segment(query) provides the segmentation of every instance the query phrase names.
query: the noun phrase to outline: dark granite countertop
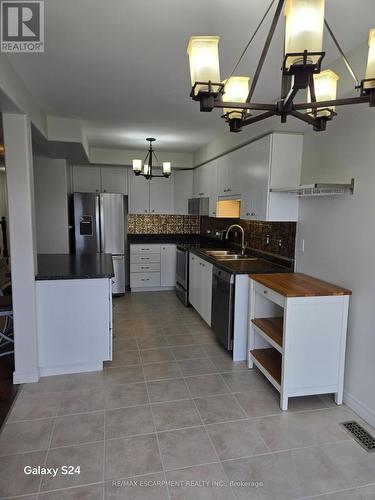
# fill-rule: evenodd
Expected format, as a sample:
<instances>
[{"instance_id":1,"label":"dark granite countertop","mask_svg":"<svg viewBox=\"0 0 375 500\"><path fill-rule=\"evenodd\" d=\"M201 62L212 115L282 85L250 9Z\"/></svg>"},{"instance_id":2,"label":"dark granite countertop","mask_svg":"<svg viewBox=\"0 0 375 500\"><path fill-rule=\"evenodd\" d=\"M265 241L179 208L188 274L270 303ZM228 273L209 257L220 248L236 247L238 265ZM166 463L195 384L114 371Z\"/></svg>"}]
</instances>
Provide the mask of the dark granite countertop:
<instances>
[{"instance_id":1,"label":"dark granite countertop","mask_svg":"<svg viewBox=\"0 0 375 500\"><path fill-rule=\"evenodd\" d=\"M252 261L242 261L240 260L227 262L219 261L202 252L202 249L229 248L227 243L212 237L206 237L195 234L191 235L177 234L132 234L127 236L130 244L145 243L156 244L169 243L173 243L180 247L184 248L224 270L236 274L260 274L272 273L293 272L294 268L294 260L272 254L268 254L264 252L253 249L249 249L249 253L259 259Z\"/></svg>"},{"instance_id":2,"label":"dark granite countertop","mask_svg":"<svg viewBox=\"0 0 375 500\"><path fill-rule=\"evenodd\" d=\"M221 261L209 256L199 248L195 247L192 247L188 250L201 258L211 263L222 270L235 274L256 274L279 273L291 273L291 268L277 264L267 259L262 258L258 256L257 260L243 261L239 260L227 261Z\"/></svg>"},{"instance_id":3,"label":"dark granite countertop","mask_svg":"<svg viewBox=\"0 0 375 500\"><path fill-rule=\"evenodd\" d=\"M53 280L76 279L112 278L114 274L111 254L83 254L79 255L61 254L38 254L38 273L35 278L37 280Z\"/></svg>"},{"instance_id":4,"label":"dark granite countertop","mask_svg":"<svg viewBox=\"0 0 375 500\"><path fill-rule=\"evenodd\" d=\"M198 234L128 234L128 241L130 244L145 243L150 243L159 244L165 243L184 244L199 243L201 240L201 236Z\"/></svg>"}]
</instances>

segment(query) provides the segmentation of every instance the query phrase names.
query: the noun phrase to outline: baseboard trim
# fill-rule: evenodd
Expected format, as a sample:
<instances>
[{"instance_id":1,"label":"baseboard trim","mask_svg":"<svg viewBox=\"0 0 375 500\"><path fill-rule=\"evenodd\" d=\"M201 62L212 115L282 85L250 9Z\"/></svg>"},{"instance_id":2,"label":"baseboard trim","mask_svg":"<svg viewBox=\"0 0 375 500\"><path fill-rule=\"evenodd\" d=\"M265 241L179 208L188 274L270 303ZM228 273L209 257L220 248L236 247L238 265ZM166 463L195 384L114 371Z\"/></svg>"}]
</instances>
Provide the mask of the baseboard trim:
<instances>
[{"instance_id":1,"label":"baseboard trim","mask_svg":"<svg viewBox=\"0 0 375 500\"><path fill-rule=\"evenodd\" d=\"M350 408L354 411L364 420L373 427L375 427L375 412L371 410L365 405L350 394L344 390L344 403Z\"/></svg>"},{"instance_id":2,"label":"baseboard trim","mask_svg":"<svg viewBox=\"0 0 375 500\"><path fill-rule=\"evenodd\" d=\"M133 293L144 292L152 292L167 291L171 291L175 290L175 289L174 285L173 287L153 287L131 288L131 292Z\"/></svg>"},{"instance_id":3,"label":"baseboard trim","mask_svg":"<svg viewBox=\"0 0 375 500\"><path fill-rule=\"evenodd\" d=\"M15 371L14 373L13 371L13 384L34 383L39 381L40 374L39 372L25 373L20 373Z\"/></svg>"},{"instance_id":4,"label":"baseboard trim","mask_svg":"<svg viewBox=\"0 0 375 500\"><path fill-rule=\"evenodd\" d=\"M61 365L53 367L40 367L40 376L48 376L70 374L88 372L99 371L103 371L103 362L96 362L98 363L79 364L65 365Z\"/></svg>"}]
</instances>

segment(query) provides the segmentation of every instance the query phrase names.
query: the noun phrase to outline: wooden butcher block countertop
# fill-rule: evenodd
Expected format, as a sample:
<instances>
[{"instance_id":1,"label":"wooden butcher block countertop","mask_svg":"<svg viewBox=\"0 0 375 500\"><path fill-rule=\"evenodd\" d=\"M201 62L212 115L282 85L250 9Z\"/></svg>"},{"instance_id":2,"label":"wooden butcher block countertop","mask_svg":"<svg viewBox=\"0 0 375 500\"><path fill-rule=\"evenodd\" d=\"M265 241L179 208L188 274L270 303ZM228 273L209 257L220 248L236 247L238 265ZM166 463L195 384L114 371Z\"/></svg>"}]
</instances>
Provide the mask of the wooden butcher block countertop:
<instances>
[{"instance_id":1,"label":"wooden butcher block countertop","mask_svg":"<svg viewBox=\"0 0 375 500\"><path fill-rule=\"evenodd\" d=\"M329 283L301 273L276 273L272 274L257 274L249 275L251 279L276 292L286 297L335 296L352 295L351 291L334 285Z\"/></svg>"}]
</instances>

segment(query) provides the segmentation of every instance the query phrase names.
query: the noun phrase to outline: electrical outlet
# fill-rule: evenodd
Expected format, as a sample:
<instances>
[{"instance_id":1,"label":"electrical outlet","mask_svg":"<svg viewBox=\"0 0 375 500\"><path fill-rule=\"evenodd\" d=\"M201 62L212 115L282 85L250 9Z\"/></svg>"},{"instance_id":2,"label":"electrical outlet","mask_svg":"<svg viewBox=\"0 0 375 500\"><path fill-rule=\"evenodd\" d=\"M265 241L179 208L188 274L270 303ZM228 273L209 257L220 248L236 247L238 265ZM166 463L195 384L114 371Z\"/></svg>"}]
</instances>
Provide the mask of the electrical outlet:
<instances>
[{"instance_id":1,"label":"electrical outlet","mask_svg":"<svg viewBox=\"0 0 375 500\"><path fill-rule=\"evenodd\" d=\"M302 254L305 250L305 241L302 237L299 241L299 250Z\"/></svg>"}]
</instances>

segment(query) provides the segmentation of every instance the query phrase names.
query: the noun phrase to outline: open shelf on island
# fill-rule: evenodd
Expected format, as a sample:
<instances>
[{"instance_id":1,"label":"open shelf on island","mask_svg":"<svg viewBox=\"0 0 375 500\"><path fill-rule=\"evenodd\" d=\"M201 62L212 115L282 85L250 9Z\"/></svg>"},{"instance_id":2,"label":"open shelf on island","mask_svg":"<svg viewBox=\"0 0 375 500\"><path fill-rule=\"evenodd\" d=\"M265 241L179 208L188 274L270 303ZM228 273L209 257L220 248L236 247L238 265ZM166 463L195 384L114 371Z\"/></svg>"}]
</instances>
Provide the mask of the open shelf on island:
<instances>
[{"instance_id":1,"label":"open shelf on island","mask_svg":"<svg viewBox=\"0 0 375 500\"><path fill-rule=\"evenodd\" d=\"M281 381L281 377L282 357L280 353L275 349L271 347L266 349L257 349L250 351L254 362L262 372L275 387L280 391Z\"/></svg>"},{"instance_id":2,"label":"open shelf on island","mask_svg":"<svg viewBox=\"0 0 375 500\"><path fill-rule=\"evenodd\" d=\"M256 318L251 320L253 324L256 328L257 332L262 336L275 348L280 352L282 352L283 342L283 317L272 317L268 318Z\"/></svg>"}]
</instances>

